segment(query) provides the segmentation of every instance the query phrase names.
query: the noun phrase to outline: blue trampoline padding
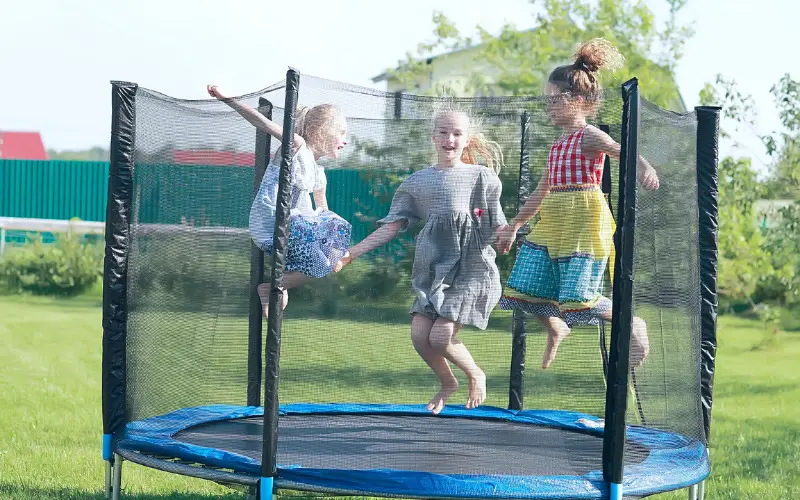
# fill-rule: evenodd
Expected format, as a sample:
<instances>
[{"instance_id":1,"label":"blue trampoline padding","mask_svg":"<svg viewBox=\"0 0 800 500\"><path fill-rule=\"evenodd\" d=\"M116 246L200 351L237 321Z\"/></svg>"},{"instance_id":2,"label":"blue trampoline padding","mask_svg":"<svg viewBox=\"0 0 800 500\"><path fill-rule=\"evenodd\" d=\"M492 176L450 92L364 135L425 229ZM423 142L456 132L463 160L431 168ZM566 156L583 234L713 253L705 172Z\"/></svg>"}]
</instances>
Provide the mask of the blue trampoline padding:
<instances>
[{"instance_id":1,"label":"blue trampoline padding","mask_svg":"<svg viewBox=\"0 0 800 500\"><path fill-rule=\"evenodd\" d=\"M113 434L103 434L102 451L102 457L104 461L110 461L112 457L113 451L112 452Z\"/></svg>"},{"instance_id":2,"label":"blue trampoline padding","mask_svg":"<svg viewBox=\"0 0 800 500\"><path fill-rule=\"evenodd\" d=\"M602 471L593 471L582 476L564 475L543 476L439 474L417 471L390 469L355 470L304 468L294 464L279 464L275 484L277 488L346 491L356 495L382 494L450 498L485 498L490 497L595 499L608 497L609 485L602 479ZM172 437L179 432L196 425L242 418L263 416L263 407L223 405L210 405L182 409L127 424L122 437L115 443L147 453L167 455L216 467L230 468L256 476L261 476L261 463L253 458L235 453L181 442ZM641 463L625 466L622 488L626 495L644 495L686 487L704 480L710 472L707 451L702 442L673 433L643 427L627 426L627 440L649 449L649 454ZM575 412L551 410L510 410L487 406L469 410L459 406L447 406L438 418L456 417L461 418L499 420L558 428L603 436L602 418ZM430 416L430 412L422 405L340 404L290 404L280 407L279 415L327 414L332 415L365 415Z\"/></svg>"},{"instance_id":3,"label":"blue trampoline padding","mask_svg":"<svg viewBox=\"0 0 800 500\"><path fill-rule=\"evenodd\" d=\"M262 476L260 480L259 486L260 490L260 498L266 500L272 498L273 492L274 478L270 477L264 477Z\"/></svg>"}]
</instances>

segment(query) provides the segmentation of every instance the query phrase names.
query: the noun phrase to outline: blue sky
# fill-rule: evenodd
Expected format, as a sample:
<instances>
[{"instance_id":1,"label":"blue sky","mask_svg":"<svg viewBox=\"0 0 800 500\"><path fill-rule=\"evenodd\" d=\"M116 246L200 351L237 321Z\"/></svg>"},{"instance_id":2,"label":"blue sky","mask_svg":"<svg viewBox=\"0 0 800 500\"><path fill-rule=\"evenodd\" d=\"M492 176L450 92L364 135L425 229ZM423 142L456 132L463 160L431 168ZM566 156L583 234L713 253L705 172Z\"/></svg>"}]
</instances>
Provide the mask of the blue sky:
<instances>
[{"instance_id":1,"label":"blue sky","mask_svg":"<svg viewBox=\"0 0 800 500\"><path fill-rule=\"evenodd\" d=\"M463 31L470 32L477 23L494 32L509 20L524 29L532 24L534 7L524 0L407 0L401 3L370 0L295 0L290 2L245 0L218 1L190 0L81 0L27 0L0 9L0 130L40 130L48 148L76 149L99 145L107 147L110 121L110 79L129 80L178 98L205 98L205 83L215 82L234 93L252 92L282 79L288 65L305 73L364 86L377 86L369 81L431 35L431 14L434 9L445 12ZM774 130L779 126L769 88L786 72L800 79L800 59L793 57L792 39L800 6L788 3L779 7L777 0L689 0L683 19L694 23L695 33L677 70L678 83L688 106L696 105L699 90L719 72L738 81L742 90L755 96L759 120L754 129L746 129L734 137L742 146L736 149L730 140L722 145L723 152L754 157L755 166L761 168L768 162L756 135ZM664 0L646 0L662 21L667 10Z\"/></svg>"}]
</instances>

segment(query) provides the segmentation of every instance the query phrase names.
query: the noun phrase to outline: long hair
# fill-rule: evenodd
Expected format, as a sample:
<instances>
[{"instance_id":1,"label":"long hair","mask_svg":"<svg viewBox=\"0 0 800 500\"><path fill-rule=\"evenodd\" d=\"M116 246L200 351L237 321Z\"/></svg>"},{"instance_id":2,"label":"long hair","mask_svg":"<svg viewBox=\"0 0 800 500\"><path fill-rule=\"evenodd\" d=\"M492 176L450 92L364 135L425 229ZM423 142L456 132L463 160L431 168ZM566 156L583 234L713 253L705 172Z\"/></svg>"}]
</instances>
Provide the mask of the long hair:
<instances>
[{"instance_id":1,"label":"long hair","mask_svg":"<svg viewBox=\"0 0 800 500\"><path fill-rule=\"evenodd\" d=\"M494 141L488 140L482 132L471 132L468 137L468 142L462 153L461 159L464 163L473 164L481 164L491 169L494 173L499 175L504 161L502 149L498 143Z\"/></svg>"}]
</instances>

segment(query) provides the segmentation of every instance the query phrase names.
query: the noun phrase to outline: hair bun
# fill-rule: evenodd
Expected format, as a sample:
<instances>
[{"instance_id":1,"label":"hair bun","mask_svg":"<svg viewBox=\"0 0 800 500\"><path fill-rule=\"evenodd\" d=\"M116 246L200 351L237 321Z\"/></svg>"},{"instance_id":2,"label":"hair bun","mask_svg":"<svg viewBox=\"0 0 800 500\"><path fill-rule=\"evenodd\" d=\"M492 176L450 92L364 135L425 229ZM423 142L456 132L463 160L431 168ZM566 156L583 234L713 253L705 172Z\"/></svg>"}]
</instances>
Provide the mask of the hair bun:
<instances>
[{"instance_id":1,"label":"hair bun","mask_svg":"<svg viewBox=\"0 0 800 500\"><path fill-rule=\"evenodd\" d=\"M595 72L599 69L596 65L579 58L574 64L576 69L582 69L590 73Z\"/></svg>"},{"instance_id":2,"label":"hair bun","mask_svg":"<svg viewBox=\"0 0 800 500\"><path fill-rule=\"evenodd\" d=\"M607 68L612 70L620 68L624 62L624 58L614 46L609 41L602 38L594 38L580 45L576 51L574 67L583 69L589 73L597 72L600 68Z\"/></svg>"}]
</instances>

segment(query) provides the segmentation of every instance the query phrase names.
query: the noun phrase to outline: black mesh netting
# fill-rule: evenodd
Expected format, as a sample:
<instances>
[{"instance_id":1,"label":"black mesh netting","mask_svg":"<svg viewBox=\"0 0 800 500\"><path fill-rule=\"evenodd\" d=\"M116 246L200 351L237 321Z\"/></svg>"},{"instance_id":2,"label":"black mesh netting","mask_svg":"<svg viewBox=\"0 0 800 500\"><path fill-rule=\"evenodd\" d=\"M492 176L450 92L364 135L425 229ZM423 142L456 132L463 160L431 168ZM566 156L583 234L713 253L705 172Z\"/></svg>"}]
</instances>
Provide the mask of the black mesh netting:
<instances>
[{"instance_id":1,"label":"black mesh netting","mask_svg":"<svg viewBox=\"0 0 800 500\"><path fill-rule=\"evenodd\" d=\"M694 114L679 115L665 111L643 100L641 108L639 139L639 154L648 159L659 173L661 187L656 190L637 189L633 273L633 314L644 322L649 340L650 353L644 364L634 372L635 390L629 398L628 422L671 431L692 438L703 439L701 402L697 392L700 385L700 374L698 348L700 344L700 301L698 249L698 210L696 160L696 119Z\"/></svg>"},{"instance_id":2,"label":"black mesh netting","mask_svg":"<svg viewBox=\"0 0 800 500\"><path fill-rule=\"evenodd\" d=\"M135 175L129 260L126 409L129 422L184 408L214 404L247 405L251 240L247 225L254 192L256 129L220 101L181 101L141 88L136 95ZM425 404L440 389L437 379L410 342L413 262L420 250L437 258L437 248L416 249L415 238L424 230L422 221L339 272L291 290L283 322L280 364L280 403L346 403ZM696 439L703 437L699 392L699 293L695 115L669 113L642 101L639 151L657 171L662 185L657 191L638 190L636 209L633 313L646 323L650 352L631 384L627 419L630 424L656 428ZM502 210L509 221L517 214L519 198L531 194L546 171L550 146L562 133L548 113L548 100L543 97L444 99L385 93L303 76L299 96L300 104L334 103L347 117L348 143L338 160L324 159L328 207L352 224L352 244L363 240L387 214L399 185L413 173L435 164L433 117L446 104L470 115L471 123L502 148L505 163L500 171ZM439 461L396 442L382 451L394 458L368 456L352 446L339 449L335 441L314 446L315 466L347 468L374 463L414 469L432 463L431 472L513 474L581 474L600 468L602 440L587 435L464 420L449 428L445 418L428 428L430 418L397 418L396 429L381 427L385 422L348 417L346 426L379 426L359 432L414 439L416 425L427 429L424 439L458 443L459 460ZM530 315L527 320L527 358L523 407L579 412L603 418L605 401L604 359L610 338L610 322L575 325L549 369L541 369L546 337L542 325ZM485 331L467 325L457 334L488 378L486 405L507 408L511 359L511 311L494 308ZM592 124L607 125L611 136L620 141L622 103L618 90L607 91ZM284 85L276 85L240 100L256 108L259 96L273 103L272 120L283 124ZM588 230L576 222L573 206L564 206L563 235L576 235ZM494 257L503 286L508 281L517 252ZM462 371L452 366L460 387L447 403L465 405L469 384ZM611 211L617 211L617 160L611 160ZM648 451L639 445L627 445L627 463L642 462ZM315 432L343 425L342 420L313 417ZM261 453L258 433L239 444L239 450ZM600 269L602 294L610 298L611 283L607 268ZM485 453L488 441L512 450L499 456ZM452 238L469 239L460 226L452 231ZM481 294L473 289L460 291L468 301ZM287 438L297 440L300 425L288 429ZM279 154L279 141L272 139L269 152ZM440 204L444 198L434 198L421 211ZM469 199L473 185L459 185ZM526 165L520 177L521 158Z\"/></svg>"}]
</instances>

